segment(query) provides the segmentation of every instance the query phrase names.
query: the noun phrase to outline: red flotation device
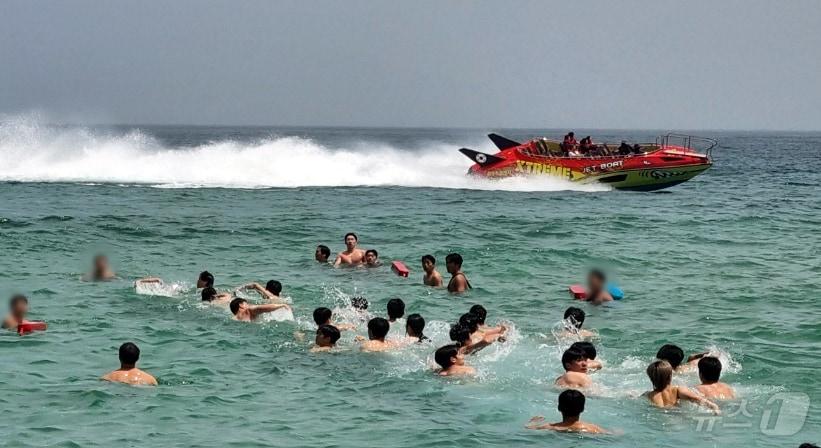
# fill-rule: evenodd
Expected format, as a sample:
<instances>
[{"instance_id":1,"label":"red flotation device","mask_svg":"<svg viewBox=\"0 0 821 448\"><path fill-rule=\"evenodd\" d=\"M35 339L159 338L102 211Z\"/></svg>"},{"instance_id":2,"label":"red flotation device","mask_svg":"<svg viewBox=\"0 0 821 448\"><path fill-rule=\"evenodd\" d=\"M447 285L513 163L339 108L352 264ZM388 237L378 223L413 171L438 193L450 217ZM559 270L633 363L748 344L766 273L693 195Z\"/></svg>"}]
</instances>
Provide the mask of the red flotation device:
<instances>
[{"instance_id":1,"label":"red flotation device","mask_svg":"<svg viewBox=\"0 0 821 448\"><path fill-rule=\"evenodd\" d=\"M391 270L397 275L401 277L409 277L409 270L402 261L393 261L391 266Z\"/></svg>"},{"instance_id":2,"label":"red flotation device","mask_svg":"<svg viewBox=\"0 0 821 448\"><path fill-rule=\"evenodd\" d=\"M25 321L22 323L18 324L17 329L18 335L22 335L34 332L35 331L44 331L47 329L47 325L45 322L35 321Z\"/></svg>"},{"instance_id":3,"label":"red flotation device","mask_svg":"<svg viewBox=\"0 0 821 448\"><path fill-rule=\"evenodd\" d=\"M583 300L587 298L587 294L586 289L583 285L575 284L577 285L571 285L569 288L570 295L575 299Z\"/></svg>"}]
</instances>

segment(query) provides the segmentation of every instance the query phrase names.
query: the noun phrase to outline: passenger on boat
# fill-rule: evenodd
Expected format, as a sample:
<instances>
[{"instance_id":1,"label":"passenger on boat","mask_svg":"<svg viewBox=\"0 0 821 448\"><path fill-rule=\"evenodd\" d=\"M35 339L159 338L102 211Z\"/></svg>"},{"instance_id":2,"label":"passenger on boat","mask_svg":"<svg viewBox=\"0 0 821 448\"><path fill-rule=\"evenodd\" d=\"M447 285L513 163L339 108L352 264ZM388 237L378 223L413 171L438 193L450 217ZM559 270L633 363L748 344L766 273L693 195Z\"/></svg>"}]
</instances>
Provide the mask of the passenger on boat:
<instances>
[{"instance_id":1,"label":"passenger on boat","mask_svg":"<svg viewBox=\"0 0 821 448\"><path fill-rule=\"evenodd\" d=\"M633 153L636 154L642 154L643 152L643 151L640 144L637 143L633 145Z\"/></svg>"},{"instance_id":2,"label":"passenger on boat","mask_svg":"<svg viewBox=\"0 0 821 448\"><path fill-rule=\"evenodd\" d=\"M590 136L587 136L580 141L579 152L583 155L592 155L591 152L593 151L594 147L592 140Z\"/></svg>"},{"instance_id":3,"label":"passenger on boat","mask_svg":"<svg viewBox=\"0 0 821 448\"><path fill-rule=\"evenodd\" d=\"M628 155L632 153L633 149L631 146L624 141L622 141L621 144L618 149L618 154L621 155Z\"/></svg>"},{"instance_id":4,"label":"passenger on boat","mask_svg":"<svg viewBox=\"0 0 821 448\"><path fill-rule=\"evenodd\" d=\"M565 156L579 155L576 153L575 155L576 149L578 144L575 138L574 132L570 132L565 135L562 145L562 149Z\"/></svg>"}]
</instances>

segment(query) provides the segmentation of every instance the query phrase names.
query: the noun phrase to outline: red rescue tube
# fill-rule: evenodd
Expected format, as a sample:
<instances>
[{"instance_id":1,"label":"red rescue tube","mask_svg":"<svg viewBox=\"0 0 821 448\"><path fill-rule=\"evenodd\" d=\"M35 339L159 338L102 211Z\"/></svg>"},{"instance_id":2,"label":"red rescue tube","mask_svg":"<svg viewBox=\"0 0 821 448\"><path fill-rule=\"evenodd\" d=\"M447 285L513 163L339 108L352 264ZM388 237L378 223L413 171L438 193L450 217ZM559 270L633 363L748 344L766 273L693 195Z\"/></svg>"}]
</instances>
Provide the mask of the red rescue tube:
<instances>
[{"instance_id":1,"label":"red rescue tube","mask_svg":"<svg viewBox=\"0 0 821 448\"><path fill-rule=\"evenodd\" d=\"M577 284L569 286L569 291L571 295L574 299L578 299L582 300L586 299L587 295L585 287L582 285Z\"/></svg>"},{"instance_id":2,"label":"red rescue tube","mask_svg":"<svg viewBox=\"0 0 821 448\"><path fill-rule=\"evenodd\" d=\"M44 331L47 329L47 325L45 322L35 321L25 321L22 323L18 324L17 329L18 334L21 335L27 334L36 331Z\"/></svg>"},{"instance_id":3,"label":"red rescue tube","mask_svg":"<svg viewBox=\"0 0 821 448\"><path fill-rule=\"evenodd\" d=\"M393 261L391 267L392 271L397 275L403 277L409 277L409 270L402 261Z\"/></svg>"}]
</instances>

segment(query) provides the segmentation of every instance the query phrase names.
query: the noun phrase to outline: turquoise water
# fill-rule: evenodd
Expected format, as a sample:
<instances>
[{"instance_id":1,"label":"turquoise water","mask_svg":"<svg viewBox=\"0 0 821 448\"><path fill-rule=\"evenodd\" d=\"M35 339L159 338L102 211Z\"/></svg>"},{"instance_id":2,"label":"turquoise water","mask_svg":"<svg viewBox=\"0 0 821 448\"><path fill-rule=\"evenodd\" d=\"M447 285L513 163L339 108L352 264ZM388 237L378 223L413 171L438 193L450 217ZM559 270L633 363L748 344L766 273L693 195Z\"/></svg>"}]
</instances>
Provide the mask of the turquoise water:
<instances>
[{"instance_id":1,"label":"turquoise water","mask_svg":"<svg viewBox=\"0 0 821 448\"><path fill-rule=\"evenodd\" d=\"M49 321L49 331L23 337L0 333L0 432L8 446L365 446L612 446L616 447L743 446L784 447L821 439L821 383L819 283L821 134L705 133L721 141L714 168L691 181L660 193L630 193L577 187L552 181L487 184L462 178L469 162L454 150L463 145L488 150L481 130L273 129L252 128L54 128L22 120L1 125L0 129L0 293L24 292L31 298L31 318ZM438 347L447 341L447 326L476 302L489 309L489 321L512 324L510 339L467 360L480 371L477 379L453 381L431 374L432 346L389 354L361 354L346 333L337 354L308 354L312 311L316 306L342 307L352 294L366 295L375 314L383 314L387 299L398 296L429 322L426 331ZM560 372L559 354L569 344L550 335L570 301L565 289L593 266L606 266L628 295L624 301L601 307L584 305L605 369L592 375L600 390L589 397L583 418L622 434L596 438L528 431L522 428L534 414L557 420L554 379ZM737 387L743 400L724 404L725 416L709 431L698 429L702 414L690 407L664 412L635 397L650 387L643 370L661 345L669 341L688 352L717 349L725 363L725 380ZM201 306L193 282L203 268L215 274L217 288L228 290L249 281L280 280L294 307L295 322L237 323L223 310ZM392 275L387 266L373 270L332 269L312 262L314 247L323 242L338 252L346 231L358 231L363 247L378 249L383 260L405 260L413 272L408 280ZM421 286L418 258L432 252L441 263L450 251L461 252L474 290L461 298ZM100 382L99 376L118 366L116 348L124 341L135 341L142 349L141 367L158 377L159 388L137 388ZM801 396L810 400L809 410L798 434L777 435L759 423L766 410L777 410L784 393L797 394L780 409L800 409ZM107 252L121 279L103 284L79 281L96 252ZM135 293L133 278L155 274L180 287L168 297ZM651 131L590 131L611 140L652 138ZM557 130L507 131L514 138L562 134ZM682 375L677 381L693 385L695 375ZM750 417L736 415L742 401ZM299 331L309 331L305 342L294 338Z\"/></svg>"}]
</instances>

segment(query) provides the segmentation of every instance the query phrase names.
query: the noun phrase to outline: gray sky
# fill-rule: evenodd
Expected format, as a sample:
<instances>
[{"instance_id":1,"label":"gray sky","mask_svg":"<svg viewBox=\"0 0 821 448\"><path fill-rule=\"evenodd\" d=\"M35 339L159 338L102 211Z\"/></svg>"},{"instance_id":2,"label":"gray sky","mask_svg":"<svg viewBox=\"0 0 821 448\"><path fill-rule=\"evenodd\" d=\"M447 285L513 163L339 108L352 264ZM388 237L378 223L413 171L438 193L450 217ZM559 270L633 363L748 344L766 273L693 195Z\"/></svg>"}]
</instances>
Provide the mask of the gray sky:
<instances>
[{"instance_id":1,"label":"gray sky","mask_svg":"<svg viewBox=\"0 0 821 448\"><path fill-rule=\"evenodd\" d=\"M58 120L112 123L409 126L748 129L821 129L821 0L762 1L568 1L305 1L58 1L2 0L0 7L0 113L15 114L38 110Z\"/></svg>"}]
</instances>

